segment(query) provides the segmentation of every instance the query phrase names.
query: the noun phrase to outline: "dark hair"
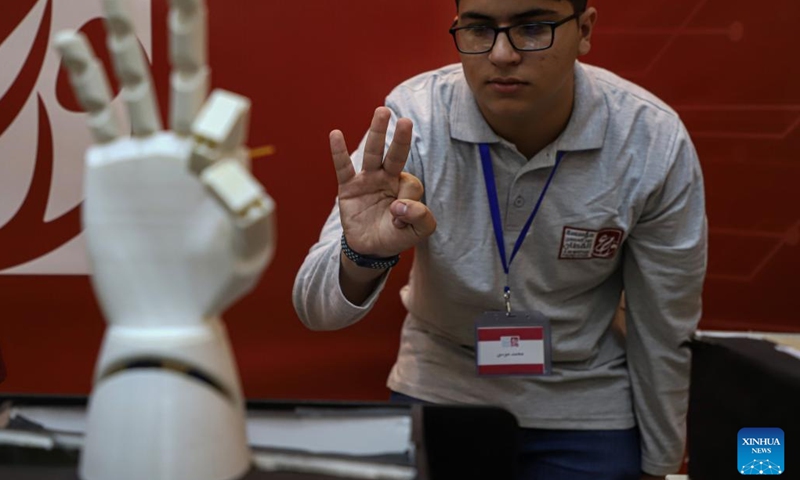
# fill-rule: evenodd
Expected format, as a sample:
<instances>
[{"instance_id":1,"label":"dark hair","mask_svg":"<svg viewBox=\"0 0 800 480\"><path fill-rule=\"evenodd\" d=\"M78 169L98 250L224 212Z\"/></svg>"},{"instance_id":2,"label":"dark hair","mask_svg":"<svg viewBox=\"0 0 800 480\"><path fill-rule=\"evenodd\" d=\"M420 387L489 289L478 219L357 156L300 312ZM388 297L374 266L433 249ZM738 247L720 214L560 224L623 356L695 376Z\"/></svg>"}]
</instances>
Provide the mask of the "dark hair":
<instances>
[{"instance_id":1,"label":"dark hair","mask_svg":"<svg viewBox=\"0 0 800 480\"><path fill-rule=\"evenodd\" d=\"M587 6L588 0L567 0L573 5L575 13L576 12L581 12L585 11ZM459 5L459 0L456 0L456 4L458 8Z\"/></svg>"}]
</instances>

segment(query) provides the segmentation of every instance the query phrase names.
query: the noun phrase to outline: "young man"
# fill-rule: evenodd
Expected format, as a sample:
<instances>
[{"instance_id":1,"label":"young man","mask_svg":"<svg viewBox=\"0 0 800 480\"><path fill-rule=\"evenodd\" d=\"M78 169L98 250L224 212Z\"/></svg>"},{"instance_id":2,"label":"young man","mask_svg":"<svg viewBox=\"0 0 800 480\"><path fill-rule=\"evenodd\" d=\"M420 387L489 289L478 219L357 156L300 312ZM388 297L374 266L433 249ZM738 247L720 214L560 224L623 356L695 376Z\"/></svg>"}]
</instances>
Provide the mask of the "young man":
<instances>
[{"instance_id":1,"label":"young man","mask_svg":"<svg viewBox=\"0 0 800 480\"><path fill-rule=\"evenodd\" d=\"M520 478L556 480L660 478L679 469L683 452L690 358L685 345L700 319L707 236L701 171L693 145L676 113L648 92L604 70L579 63L576 58L589 52L597 12L582 0L461 0L452 32L462 63L423 74L398 86L375 113L369 133L351 157L340 131L331 132L331 148L339 186L338 202L295 279L294 303L301 320L312 329L339 329L358 321L373 305L398 254L415 247L414 265L401 297L407 310L398 357L387 384L396 395L432 402L499 405L514 413L522 426ZM626 293L626 335L623 339L611 326L623 287ZM487 355L513 346L507 339L528 339L514 363ZM489 342L493 328L512 333L504 341Z\"/></svg>"}]
</instances>

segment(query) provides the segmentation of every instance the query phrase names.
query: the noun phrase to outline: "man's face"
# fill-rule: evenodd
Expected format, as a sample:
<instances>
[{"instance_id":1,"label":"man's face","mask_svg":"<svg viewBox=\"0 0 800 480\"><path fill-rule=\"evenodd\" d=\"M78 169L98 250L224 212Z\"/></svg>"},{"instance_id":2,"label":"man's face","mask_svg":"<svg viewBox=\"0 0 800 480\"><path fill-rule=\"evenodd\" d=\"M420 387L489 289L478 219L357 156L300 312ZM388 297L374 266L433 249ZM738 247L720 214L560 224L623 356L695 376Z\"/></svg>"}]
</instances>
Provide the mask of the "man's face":
<instances>
[{"instance_id":1,"label":"man's face","mask_svg":"<svg viewBox=\"0 0 800 480\"><path fill-rule=\"evenodd\" d=\"M578 21L572 20L556 28L553 45L549 49L530 52L518 51L513 48L506 34L499 33L492 51L481 54L460 54L467 81L484 115L488 117L525 117L550 108L562 101L568 101L572 94L573 63L578 56L588 52L591 27L581 28L579 21L585 23L586 14ZM575 13L571 3L566 0L460 0L457 26L484 25L501 27L543 21L558 21Z\"/></svg>"}]
</instances>

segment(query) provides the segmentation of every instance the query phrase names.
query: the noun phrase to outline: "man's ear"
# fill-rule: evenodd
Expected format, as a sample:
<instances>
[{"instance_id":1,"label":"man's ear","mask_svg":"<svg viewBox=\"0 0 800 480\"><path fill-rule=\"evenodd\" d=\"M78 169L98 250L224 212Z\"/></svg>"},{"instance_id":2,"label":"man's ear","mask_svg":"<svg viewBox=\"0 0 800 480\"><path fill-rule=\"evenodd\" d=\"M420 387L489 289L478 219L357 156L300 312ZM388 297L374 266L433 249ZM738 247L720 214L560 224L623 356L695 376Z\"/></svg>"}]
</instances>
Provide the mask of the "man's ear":
<instances>
[{"instance_id":1,"label":"man's ear","mask_svg":"<svg viewBox=\"0 0 800 480\"><path fill-rule=\"evenodd\" d=\"M595 24L597 20L597 11L594 7L590 7L580 16L579 21L580 36L581 36L578 48L578 55L585 55L589 53L591 49L591 39Z\"/></svg>"}]
</instances>

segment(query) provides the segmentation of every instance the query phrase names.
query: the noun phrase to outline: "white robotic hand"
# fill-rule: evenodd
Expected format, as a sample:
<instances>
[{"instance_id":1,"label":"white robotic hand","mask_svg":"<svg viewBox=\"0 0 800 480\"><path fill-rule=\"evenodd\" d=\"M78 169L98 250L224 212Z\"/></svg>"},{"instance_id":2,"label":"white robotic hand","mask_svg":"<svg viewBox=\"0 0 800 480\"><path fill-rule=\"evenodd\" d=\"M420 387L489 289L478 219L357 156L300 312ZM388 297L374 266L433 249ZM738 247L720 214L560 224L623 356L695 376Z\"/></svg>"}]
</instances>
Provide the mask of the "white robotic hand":
<instances>
[{"instance_id":1,"label":"white robotic hand","mask_svg":"<svg viewBox=\"0 0 800 480\"><path fill-rule=\"evenodd\" d=\"M162 131L146 61L120 0L105 0L110 34L109 43L130 115L132 136L120 136L110 106L110 89L101 67L85 38L70 31L58 34L55 45L62 54L79 101L89 113L89 124L97 143L88 150L86 158L86 189L83 216L97 292L111 324L133 326L186 326L218 314L254 284L272 254L274 242L271 221L274 204L247 170L247 150L242 146L247 130L249 100L227 92L215 91L204 106L209 75L205 60L205 11L199 0L173 0L170 22L173 65L171 122L173 131Z\"/></svg>"},{"instance_id":2,"label":"white robotic hand","mask_svg":"<svg viewBox=\"0 0 800 480\"><path fill-rule=\"evenodd\" d=\"M170 479L218 480L241 477L251 465L245 436L243 402L237 371L219 314L253 287L274 253L274 203L248 169L248 156L244 143L248 127L249 99L219 90L208 97L209 71L206 60L206 10L201 0L171 0L169 24L172 65L170 122L172 131L162 131L148 66L121 0L103 0L107 16L108 42L129 114L132 136L122 135L110 106L110 88L100 63L83 36L70 31L57 34L55 46L63 56L77 98L89 115L89 125L96 143L87 151L83 220L93 272L93 286L109 324L96 370L80 474L87 480Z\"/></svg>"}]
</instances>

